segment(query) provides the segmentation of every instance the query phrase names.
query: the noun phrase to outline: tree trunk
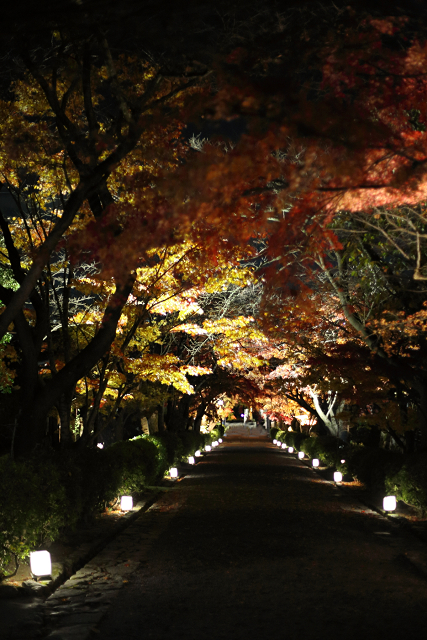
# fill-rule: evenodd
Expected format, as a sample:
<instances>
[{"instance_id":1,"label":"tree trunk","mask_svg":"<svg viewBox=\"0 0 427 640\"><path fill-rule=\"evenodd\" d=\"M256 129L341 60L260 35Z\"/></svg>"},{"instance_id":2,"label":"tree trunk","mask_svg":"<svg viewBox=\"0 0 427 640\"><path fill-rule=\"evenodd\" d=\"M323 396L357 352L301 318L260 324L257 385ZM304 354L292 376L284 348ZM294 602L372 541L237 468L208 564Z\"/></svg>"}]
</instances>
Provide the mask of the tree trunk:
<instances>
[{"instance_id":1,"label":"tree trunk","mask_svg":"<svg viewBox=\"0 0 427 640\"><path fill-rule=\"evenodd\" d=\"M123 308L132 289L135 278L131 277L125 285L117 287L105 311L101 327L91 342L46 383L42 387L38 377L38 372L34 367L26 388L32 392L24 396L24 405L19 417L15 438L15 449L16 455L24 455L31 452L35 446L46 438L46 430L48 413L52 407L58 403L63 394L72 393L79 379L86 375L109 349L115 337L117 325Z\"/></svg>"},{"instance_id":2,"label":"tree trunk","mask_svg":"<svg viewBox=\"0 0 427 640\"><path fill-rule=\"evenodd\" d=\"M71 430L71 416L73 393L74 390L67 391L60 397L57 408L60 419L60 449L69 449L73 447L74 442Z\"/></svg>"},{"instance_id":3,"label":"tree trunk","mask_svg":"<svg viewBox=\"0 0 427 640\"><path fill-rule=\"evenodd\" d=\"M158 430L161 434L164 430L165 426L164 417L165 413L164 408L164 404L162 403L160 404L159 404L157 409L158 417Z\"/></svg>"},{"instance_id":4,"label":"tree trunk","mask_svg":"<svg viewBox=\"0 0 427 640\"><path fill-rule=\"evenodd\" d=\"M167 430L174 431L185 430L188 421L189 415L190 404L192 396L185 394L180 399L177 405L172 401L168 401L167 420Z\"/></svg>"},{"instance_id":5,"label":"tree trunk","mask_svg":"<svg viewBox=\"0 0 427 640\"><path fill-rule=\"evenodd\" d=\"M197 410L196 415L194 420L193 431L197 433L200 433L200 428L202 420L203 417L207 406L203 401L199 406Z\"/></svg>"}]
</instances>

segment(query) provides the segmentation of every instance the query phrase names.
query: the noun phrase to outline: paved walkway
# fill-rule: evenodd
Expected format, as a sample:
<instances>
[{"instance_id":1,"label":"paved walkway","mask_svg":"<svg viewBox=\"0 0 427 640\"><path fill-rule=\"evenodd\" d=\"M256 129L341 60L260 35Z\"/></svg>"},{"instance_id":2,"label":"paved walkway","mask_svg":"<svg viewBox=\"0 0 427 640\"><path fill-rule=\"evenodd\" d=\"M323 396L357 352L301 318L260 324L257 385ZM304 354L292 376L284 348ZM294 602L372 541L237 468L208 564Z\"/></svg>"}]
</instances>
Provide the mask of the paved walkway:
<instances>
[{"instance_id":1,"label":"paved walkway","mask_svg":"<svg viewBox=\"0 0 427 640\"><path fill-rule=\"evenodd\" d=\"M16 628L6 638L48 637L52 640L83 640L96 637L106 640L201 640L266 638L270 640L343 638L347 640L386 638L393 640L412 638L427 628L427 577L407 559L416 556L420 566L427 565L427 547L394 523L358 503L289 454L277 449L264 438L229 436L170 490L103 551L39 607L37 622L32 618L25 634Z\"/></svg>"},{"instance_id":2,"label":"paved walkway","mask_svg":"<svg viewBox=\"0 0 427 640\"><path fill-rule=\"evenodd\" d=\"M249 422L245 424L241 423L231 424L227 429L227 437L229 438L235 436L256 437L260 437L267 436L267 431L264 427L257 426L255 422Z\"/></svg>"}]
</instances>

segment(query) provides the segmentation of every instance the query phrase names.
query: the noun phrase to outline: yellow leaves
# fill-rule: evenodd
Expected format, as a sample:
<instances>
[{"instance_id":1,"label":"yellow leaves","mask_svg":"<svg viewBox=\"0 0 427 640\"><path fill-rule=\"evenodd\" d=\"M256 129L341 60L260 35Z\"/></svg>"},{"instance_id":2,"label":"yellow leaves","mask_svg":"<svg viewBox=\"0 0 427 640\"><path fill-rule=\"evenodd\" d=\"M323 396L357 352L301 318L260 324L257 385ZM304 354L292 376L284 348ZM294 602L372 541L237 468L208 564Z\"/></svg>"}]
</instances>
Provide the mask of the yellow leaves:
<instances>
[{"instance_id":1,"label":"yellow leaves","mask_svg":"<svg viewBox=\"0 0 427 640\"><path fill-rule=\"evenodd\" d=\"M185 324L181 324L174 327L169 331L174 332L184 332L192 336L201 335L207 335L208 333L207 329L202 326L196 324L190 323Z\"/></svg>"},{"instance_id":2,"label":"yellow leaves","mask_svg":"<svg viewBox=\"0 0 427 640\"><path fill-rule=\"evenodd\" d=\"M190 394L194 392L193 388L189 383L185 375L185 371L181 371L179 366L179 358L173 355L169 354L163 356L154 354L147 354L142 357L128 363L128 370L138 376L139 380L147 380L151 382L158 382L167 386L171 385L183 393Z\"/></svg>"},{"instance_id":3,"label":"yellow leaves","mask_svg":"<svg viewBox=\"0 0 427 640\"><path fill-rule=\"evenodd\" d=\"M207 375L212 373L212 369L208 367L197 366L187 365L183 365L181 366L180 367L180 372L188 375L195 376Z\"/></svg>"}]
</instances>

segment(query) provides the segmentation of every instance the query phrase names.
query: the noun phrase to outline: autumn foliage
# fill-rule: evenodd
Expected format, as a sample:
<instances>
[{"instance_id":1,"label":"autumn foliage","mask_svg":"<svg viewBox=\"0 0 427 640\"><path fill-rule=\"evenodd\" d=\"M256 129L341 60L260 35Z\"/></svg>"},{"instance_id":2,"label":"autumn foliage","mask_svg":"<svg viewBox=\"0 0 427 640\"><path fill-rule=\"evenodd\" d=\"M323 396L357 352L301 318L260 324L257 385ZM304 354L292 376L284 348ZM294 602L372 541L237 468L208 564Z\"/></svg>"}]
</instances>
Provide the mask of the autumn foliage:
<instances>
[{"instance_id":1,"label":"autumn foliage","mask_svg":"<svg viewBox=\"0 0 427 640\"><path fill-rule=\"evenodd\" d=\"M217 398L240 399L290 423L296 418L307 428L339 435L351 429L386 432L405 448L418 428L427 436L427 372L425 368L426 191L427 125L426 36L414 17L400 15L374 15L329 7L319 19L306 8L263 23L219 43L214 54L198 44L193 53L150 55L140 46L119 49L113 28L78 30L54 23L40 49L19 45L20 65L0 103L0 181L9 206L0 208L1 244L1 386L20 396L13 420L15 452L26 453L46 438L49 421L59 423L62 447L91 445L112 427L121 438L128 423L158 415L158 428L198 430L203 414L218 417ZM295 28L297 16L305 28Z\"/></svg>"}]
</instances>

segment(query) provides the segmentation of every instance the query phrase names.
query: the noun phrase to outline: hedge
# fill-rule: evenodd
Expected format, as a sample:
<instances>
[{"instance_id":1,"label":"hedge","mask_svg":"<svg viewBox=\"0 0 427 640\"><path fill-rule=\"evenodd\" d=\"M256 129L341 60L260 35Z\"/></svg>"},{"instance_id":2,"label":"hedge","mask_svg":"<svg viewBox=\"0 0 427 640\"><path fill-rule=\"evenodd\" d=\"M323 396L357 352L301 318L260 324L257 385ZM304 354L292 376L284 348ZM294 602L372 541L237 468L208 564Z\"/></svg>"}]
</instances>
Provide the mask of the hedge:
<instances>
[{"instance_id":1,"label":"hedge","mask_svg":"<svg viewBox=\"0 0 427 640\"><path fill-rule=\"evenodd\" d=\"M385 487L388 494L395 495L401 500L418 508L423 516L427 513L427 453L423 453L408 456L398 472L394 474L390 473L385 480Z\"/></svg>"},{"instance_id":2,"label":"hedge","mask_svg":"<svg viewBox=\"0 0 427 640\"><path fill-rule=\"evenodd\" d=\"M276 427L271 427L270 430L270 437L273 439L277 439L277 434L279 431L280 430Z\"/></svg>"},{"instance_id":3,"label":"hedge","mask_svg":"<svg viewBox=\"0 0 427 640\"><path fill-rule=\"evenodd\" d=\"M287 431L285 438L286 445L294 447L298 451L302 450L301 448L303 440L308 439L308 435L300 432Z\"/></svg>"},{"instance_id":4,"label":"hedge","mask_svg":"<svg viewBox=\"0 0 427 640\"><path fill-rule=\"evenodd\" d=\"M14 557L19 561L25 559L31 551L41 546L46 539L57 540L63 527L74 527L78 521L85 519L102 510L119 496L142 492L144 488L155 483L171 465L178 463L211 440L211 434L205 435L185 431L181 432L165 432L149 436L139 436L130 441L118 442L105 449L86 449L64 452L47 451L24 460L12 461L9 456L3 456L0 460L0 580L6 567Z\"/></svg>"},{"instance_id":5,"label":"hedge","mask_svg":"<svg viewBox=\"0 0 427 640\"><path fill-rule=\"evenodd\" d=\"M332 436L310 437L298 432L287 432L276 429L272 429L270 433L271 437L292 446L298 451L303 451L311 458L318 458L327 467L339 470L344 474L349 474L369 487L377 489L386 494L395 495L397 499L417 508L423 515L427 513L427 453L423 453L408 455L393 451L389 451L379 448L346 443L339 439Z\"/></svg>"}]
</instances>

